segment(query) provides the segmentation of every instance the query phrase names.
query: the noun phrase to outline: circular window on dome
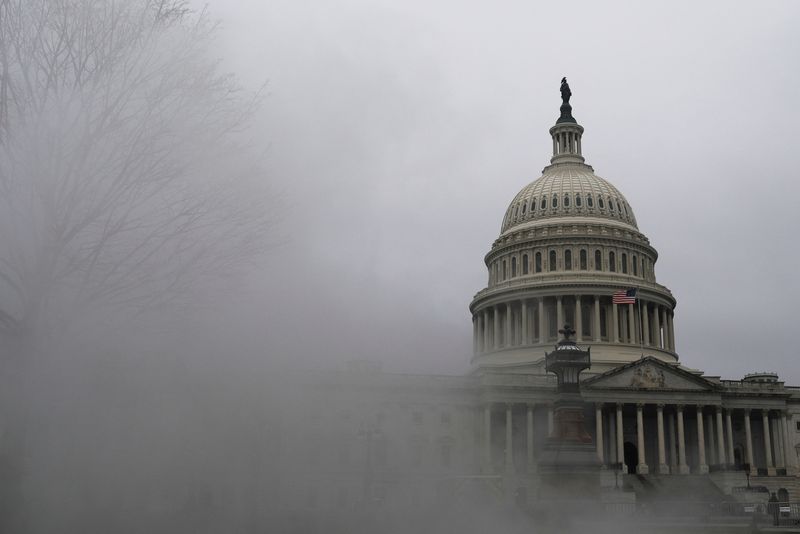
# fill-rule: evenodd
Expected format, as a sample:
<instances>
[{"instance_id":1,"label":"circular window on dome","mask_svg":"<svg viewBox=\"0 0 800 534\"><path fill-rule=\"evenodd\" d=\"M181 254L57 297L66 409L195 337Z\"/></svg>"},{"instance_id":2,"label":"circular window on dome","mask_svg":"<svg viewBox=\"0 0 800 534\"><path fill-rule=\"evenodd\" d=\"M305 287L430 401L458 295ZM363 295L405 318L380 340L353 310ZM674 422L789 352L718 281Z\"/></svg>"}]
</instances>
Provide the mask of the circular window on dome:
<instances>
[{"instance_id":1,"label":"circular window on dome","mask_svg":"<svg viewBox=\"0 0 800 534\"><path fill-rule=\"evenodd\" d=\"M598 205L600 209L604 209L605 208L604 201L602 197L598 197Z\"/></svg>"},{"instance_id":2,"label":"circular window on dome","mask_svg":"<svg viewBox=\"0 0 800 534\"><path fill-rule=\"evenodd\" d=\"M588 195L587 196L587 205L589 208L593 208L593 198L591 194L590 194Z\"/></svg>"},{"instance_id":3,"label":"circular window on dome","mask_svg":"<svg viewBox=\"0 0 800 534\"><path fill-rule=\"evenodd\" d=\"M582 208L582 198L580 195L576 195L575 201L576 207L580 208L581 206Z\"/></svg>"},{"instance_id":4,"label":"circular window on dome","mask_svg":"<svg viewBox=\"0 0 800 534\"><path fill-rule=\"evenodd\" d=\"M564 195L563 204L565 208L566 208L570 206L570 196L567 194Z\"/></svg>"}]
</instances>

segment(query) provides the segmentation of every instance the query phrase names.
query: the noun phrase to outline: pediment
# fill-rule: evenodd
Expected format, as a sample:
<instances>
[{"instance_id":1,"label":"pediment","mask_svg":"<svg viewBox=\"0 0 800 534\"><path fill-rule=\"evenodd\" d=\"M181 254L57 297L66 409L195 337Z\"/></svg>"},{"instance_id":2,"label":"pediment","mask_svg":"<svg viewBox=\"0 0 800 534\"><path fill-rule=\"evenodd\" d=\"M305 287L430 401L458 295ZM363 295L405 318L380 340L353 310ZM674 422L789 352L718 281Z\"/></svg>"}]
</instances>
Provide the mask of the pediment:
<instances>
[{"instance_id":1,"label":"pediment","mask_svg":"<svg viewBox=\"0 0 800 534\"><path fill-rule=\"evenodd\" d=\"M601 389L671 391L709 391L714 389L714 385L700 376L691 373L673 365L667 364L653 357L648 356L636 361L606 372L588 379L581 384L583 388L594 390Z\"/></svg>"}]
</instances>

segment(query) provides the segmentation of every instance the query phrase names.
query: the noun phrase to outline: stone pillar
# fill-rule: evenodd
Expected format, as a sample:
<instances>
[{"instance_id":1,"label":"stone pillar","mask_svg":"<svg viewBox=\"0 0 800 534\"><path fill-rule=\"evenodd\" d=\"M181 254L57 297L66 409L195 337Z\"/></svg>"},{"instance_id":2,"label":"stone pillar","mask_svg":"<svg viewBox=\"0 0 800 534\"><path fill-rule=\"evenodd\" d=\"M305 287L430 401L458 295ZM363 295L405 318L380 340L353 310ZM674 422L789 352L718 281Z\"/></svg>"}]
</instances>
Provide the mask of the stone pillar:
<instances>
[{"instance_id":1,"label":"stone pillar","mask_svg":"<svg viewBox=\"0 0 800 534\"><path fill-rule=\"evenodd\" d=\"M668 311L667 307L662 307L662 325L664 330L663 339L664 337L663 346L666 350L671 350L669 339L669 330L668 315Z\"/></svg>"},{"instance_id":2,"label":"stone pillar","mask_svg":"<svg viewBox=\"0 0 800 534\"><path fill-rule=\"evenodd\" d=\"M670 350L675 352L676 348L675 344L674 325L673 321L674 313L670 312L668 315L668 326L669 334Z\"/></svg>"},{"instance_id":3,"label":"stone pillar","mask_svg":"<svg viewBox=\"0 0 800 534\"><path fill-rule=\"evenodd\" d=\"M712 415L704 415L704 427L707 436L706 443L707 446L706 453L709 466L717 464L715 432Z\"/></svg>"},{"instance_id":4,"label":"stone pillar","mask_svg":"<svg viewBox=\"0 0 800 534\"><path fill-rule=\"evenodd\" d=\"M601 333L600 310L600 297L596 295L592 298L594 298L594 304L593 327L593 341L597 342L601 342Z\"/></svg>"},{"instance_id":5,"label":"stone pillar","mask_svg":"<svg viewBox=\"0 0 800 534\"><path fill-rule=\"evenodd\" d=\"M780 417L784 439L784 448L786 452L786 465L787 469L797 467L796 454L793 449L791 437L787 414L785 411L781 411Z\"/></svg>"},{"instance_id":6,"label":"stone pillar","mask_svg":"<svg viewBox=\"0 0 800 534\"><path fill-rule=\"evenodd\" d=\"M669 469L666 463L666 449L665 445L664 422L663 414L664 404L657 404L657 428L658 450L658 470L659 474L669 474Z\"/></svg>"},{"instance_id":7,"label":"stone pillar","mask_svg":"<svg viewBox=\"0 0 800 534\"><path fill-rule=\"evenodd\" d=\"M678 472L681 474L689 474L689 468L686 462L686 456L685 437L683 413L683 405L677 405L677 420L678 442Z\"/></svg>"},{"instance_id":8,"label":"stone pillar","mask_svg":"<svg viewBox=\"0 0 800 534\"><path fill-rule=\"evenodd\" d=\"M615 343L619 343L619 312L617 304L612 304L612 324L613 332L612 336L609 336L609 340Z\"/></svg>"},{"instance_id":9,"label":"stone pillar","mask_svg":"<svg viewBox=\"0 0 800 534\"><path fill-rule=\"evenodd\" d=\"M564 324L565 324L564 319L562 297L558 295L557 300L557 330L563 328Z\"/></svg>"},{"instance_id":10,"label":"stone pillar","mask_svg":"<svg viewBox=\"0 0 800 534\"><path fill-rule=\"evenodd\" d=\"M637 428L637 433L638 463L636 468L637 474L649 474L649 469L646 463L644 434L643 417L643 404L638 402L636 406Z\"/></svg>"},{"instance_id":11,"label":"stone pillar","mask_svg":"<svg viewBox=\"0 0 800 534\"><path fill-rule=\"evenodd\" d=\"M762 418L764 438L764 444L767 470L769 475L775 475L775 470L773 462L771 442L770 436L769 415L767 410L762 410Z\"/></svg>"},{"instance_id":12,"label":"stone pillar","mask_svg":"<svg viewBox=\"0 0 800 534\"><path fill-rule=\"evenodd\" d=\"M607 418L608 426L608 441L607 439L608 447L608 455L609 463L613 464L618 462L617 456L616 443L616 418L613 413Z\"/></svg>"},{"instance_id":13,"label":"stone pillar","mask_svg":"<svg viewBox=\"0 0 800 534\"><path fill-rule=\"evenodd\" d=\"M647 303L643 303L641 310L642 312L642 318L641 316L642 323L643 343L646 347L650 345L650 335L649 312L649 307Z\"/></svg>"},{"instance_id":14,"label":"stone pillar","mask_svg":"<svg viewBox=\"0 0 800 534\"><path fill-rule=\"evenodd\" d=\"M494 330L493 334L494 336L493 341L493 345L496 350L500 347L501 329L501 324L499 314L500 314L500 310L498 306L494 306L493 309L493 320Z\"/></svg>"},{"instance_id":15,"label":"stone pillar","mask_svg":"<svg viewBox=\"0 0 800 534\"><path fill-rule=\"evenodd\" d=\"M704 474L708 473L708 466L706 462L705 440L703 418L703 405L697 405L697 425L698 459L698 471L700 474Z\"/></svg>"},{"instance_id":16,"label":"stone pillar","mask_svg":"<svg viewBox=\"0 0 800 534\"><path fill-rule=\"evenodd\" d=\"M510 347L513 345L512 316L512 306L510 302L506 304L505 323L505 329L504 344L506 347Z\"/></svg>"},{"instance_id":17,"label":"stone pillar","mask_svg":"<svg viewBox=\"0 0 800 534\"><path fill-rule=\"evenodd\" d=\"M528 345L529 341L528 324L528 316L527 312L528 306L528 302L525 298L520 301L521 307L521 339L520 344L524 346Z\"/></svg>"},{"instance_id":18,"label":"stone pillar","mask_svg":"<svg viewBox=\"0 0 800 534\"><path fill-rule=\"evenodd\" d=\"M670 455L670 474L678 474L678 449L675 414L670 414L669 419Z\"/></svg>"},{"instance_id":19,"label":"stone pillar","mask_svg":"<svg viewBox=\"0 0 800 534\"><path fill-rule=\"evenodd\" d=\"M539 334L538 343L546 343L547 337L545 322L544 298L540 297L538 300L538 310Z\"/></svg>"},{"instance_id":20,"label":"stone pillar","mask_svg":"<svg viewBox=\"0 0 800 534\"><path fill-rule=\"evenodd\" d=\"M627 467L624 461L624 445L623 422L623 404L619 403L616 406L616 433L617 455L617 461L622 465L621 469L622 473L627 473Z\"/></svg>"},{"instance_id":21,"label":"stone pillar","mask_svg":"<svg viewBox=\"0 0 800 534\"><path fill-rule=\"evenodd\" d=\"M513 471L513 447L512 449L513 437L512 433L513 431L512 404L508 403L506 406L505 453L505 468L507 472Z\"/></svg>"},{"instance_id":22,"label":"stone pillar","mask_svg":"<svg viewBox=\"0 0 800 534\"><path fill-rule=\"evenodd\" d=\"M756 467L754 463L754 456L752 436L750 416L752 411L749 409L744 409L744 417L746 441L746 453L747 462L750 468L751 472L756 473Z\"/></svg>"},{"instance_id":23,"label":"stone pillar","mask_svg":"<svg viewBox=\"0 0 800 534\"><path fill-rule=\"evenodd\" d=\"M492 462L491 439L491 404L487 403L484 408L484 459L487 472L492 472Z\"/></svg>"},{"instance_id":24,"label":"stone pillar","mask_svg":"<svg viewBox=\"0 0 800 534\"><path fill-rule=\"evenodd\" d=\"M603 434L603 418L602 403L597 403L595 407L596 409L596 449L599 461L600 461L601 465L605 465Z\"/></svg>"},{"instance_id":25,"label":"stone pillar","mask_svg":"<svg viewBox=\"0 0 800 534\"><path fill-rule=\"evenodd\" d=\"M483 311L483 326L484 330L483 337L483 352L489 352L491 348L490 342L491 338L489 315L488 309Z\"/></svg>"},{"instance_id":26,"label":"stone pillar","mask_svg":"<svg viewBox=\"0 0 800 534\"><path fill-rule=\"evenodd\" d=\"M527 452L527 467L529 472L533 472L535 470L533 441L534 437L534 421L533 416L534 404L527 404L527 411L526 428L527 432L526 438Z\"/></svg>"},{"instance_id":27,"label":"stone pillar","mask_svg":"<svg viewBox=\"0 0 800 534\"><path fill-rule=\"evenodd\" d=\"M771 419L774 455L775 464L776 468L785 469L783 445L783 438L780 427L780 421L779 416Z\"/></svg>"},{"instance_id":28,"label":"stone pillar","mask_svg":"<svg viewBox=\"0 0 800 534\"><path fill-rule=\"evenodd\" d=\"M473 315L472 319L473 327L473 356L477 356L478 352L478 319L476 315Z\"/></svg>"},{"instance_id":29,"label":"stone pillar","mask_svg":"<svg viewBox=\"0 0 800 534\"><path fill-rule=\"evenodd\" d=\"M722 407L717 405L716 410L716 425L717 435L718 457L718 463L724 466L728 463L725 452L726 446L725 448L724 430L723 426Z\"/></svg>"},{"instance_id":30,"label":"stone pillar","mask_svg":"<svg viewBox=\"0 0 800 534\"><path fill-rule=\"evenodd\" d=\"M654 334L655 338L654 341L653 346L657 348L662 348L661 336L660 317L660 306L655 304L653 314L654 330Z\"/></svg>"},{"instance_id":31,"label":"stone pillar","mask_svg":"<svg viewBox=\"0 0 800 534\"><path fill-rule=\"evenodd\" d=\"M553 406L551 403L548 407L547 415L548 423L548 436L552 436L554 431L554 415Z\"/></svg>"},{"instance_id":32,"label":"stone pillar","mask_svg":"<svg viewBox=\"0 0 800 534\"><path fill-rule=\"evenodd\" d=\"M727 462L730 466L734 464L734 457L733 434L732 417L731 410L727 409L725 414L726 416L727 445Z\"/></svg>"},{"instance_id":33,"label":"stone pillar","mask_svg":"<svg viewBox=\"0 0 800 534\"><path fill-rule=\"evenodd\" d=\"M637 343L637 336L635 322L635 313L634 304L628 304L628 342L632 344Z\"/></svg>"},{"instance_id":34,"label":"stone pillar","mask_svg":"<svg viewBox=\"0 0 800 534\"><path fill-rule=\"evenodd\" d=\"M576 341L581 342L583 341L582 334L583 330L582 325L582 319L581 296L576 294L575 301L575 319Z\"/></svg>"}]
</instances>

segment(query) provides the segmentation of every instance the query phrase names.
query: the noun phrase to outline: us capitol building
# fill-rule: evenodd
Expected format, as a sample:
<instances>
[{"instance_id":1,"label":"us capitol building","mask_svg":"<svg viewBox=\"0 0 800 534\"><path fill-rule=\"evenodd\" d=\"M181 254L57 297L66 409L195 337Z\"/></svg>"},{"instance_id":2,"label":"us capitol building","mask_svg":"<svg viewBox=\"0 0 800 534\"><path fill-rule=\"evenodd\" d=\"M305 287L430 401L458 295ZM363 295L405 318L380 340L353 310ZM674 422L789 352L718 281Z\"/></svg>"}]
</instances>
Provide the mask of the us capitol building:
<instances>
[{"instance_id":1,"label":"us capitol building","mask_svg":"<svg viewBox=\"0 0 800 534\"><path fill-rule=\"evenodd\" d=\"M572 117L569 86L563 81L561 115L550 129L553 156L539 178L519 190L503 216L499 234L485 257L489 283L471 301L474 347L469 371L463 377L384 373L375 362L352 362L339 371L303 372L298 377L296 412L283 418L279 450L283 465L281 498L299 511L390 506L392 502L412 506L476 491L522 505L539 499L538 457L553 427L554 376L545 371L545 353L553 349L562 325L573 325L577 345L591 351L591 368L581 374L581 394L585 403L584 418L603 476L599 477L608 494L635 500L694 488L710 499L747 501L767 498L774 491L781 500L800 501L797 475L800 446L800 388L787 387L774 373L752 373L739 380L725 380L685 366L679 359L674 326L675 297L655 276L657 252L639 226L633 209L622 193L586 163L582 143L583 127Z\"/></svg>"}]
</instances>

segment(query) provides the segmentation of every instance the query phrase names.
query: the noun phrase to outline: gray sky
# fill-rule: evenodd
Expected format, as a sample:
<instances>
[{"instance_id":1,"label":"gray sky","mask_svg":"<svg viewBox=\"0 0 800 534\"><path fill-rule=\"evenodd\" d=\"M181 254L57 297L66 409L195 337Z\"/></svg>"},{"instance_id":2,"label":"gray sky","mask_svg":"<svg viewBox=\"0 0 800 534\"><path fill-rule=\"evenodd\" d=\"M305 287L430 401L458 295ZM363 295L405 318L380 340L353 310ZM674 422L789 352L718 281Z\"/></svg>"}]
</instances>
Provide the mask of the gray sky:
<instances>
[{"instance_id":1,"label":"gray sky","mask_svg":"<svg viewBox=\"0 0 800 534\"><path fill-rule=\"evenodd\" d=\"M369 358L387 361L386 369L410 372L465 372L471 352L471 324L467 305L487 279L483 258L497 234L507 203L549 163L551 145L548 132L558 115L560 78L567 75L573 92L573 113L585 129L583 148L588 163L623 192L634 209L640 227L660 253L655 274L677 296L676 342L683 364L731 379L755 370L774 370L792 384L800 384L794 335L800 290L796 277L799 187L797 163L800 81L800 4L793 2L603 2L316 0L209 0L209 11L222 22L219 53L227 67L251 89L268 79L269 92L254 141L268 147L268 177L282 193L285 212L280 231L287 242L270 256L267 267L252 281L252 318L242 321L242 334L269 356L313 363Z\"/></svg>"}]
</instances>

